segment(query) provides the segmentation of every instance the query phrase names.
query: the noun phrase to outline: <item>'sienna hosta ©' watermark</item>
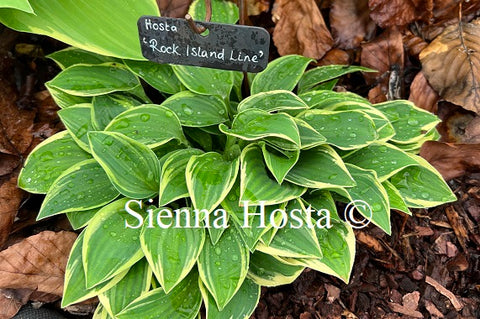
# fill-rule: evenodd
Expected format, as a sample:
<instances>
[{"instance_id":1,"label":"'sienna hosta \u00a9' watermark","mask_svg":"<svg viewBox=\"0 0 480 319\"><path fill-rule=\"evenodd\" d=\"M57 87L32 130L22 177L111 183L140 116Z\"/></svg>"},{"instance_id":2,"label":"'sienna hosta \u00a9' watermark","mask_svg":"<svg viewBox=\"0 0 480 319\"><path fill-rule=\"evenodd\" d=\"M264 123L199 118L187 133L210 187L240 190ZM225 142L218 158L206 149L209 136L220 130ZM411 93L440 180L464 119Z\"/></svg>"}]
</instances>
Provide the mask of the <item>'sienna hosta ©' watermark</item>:
<instances>
[{"instance_id":1,"label":"'sienna hosta \u00a9' watermark","mask_svg":"<svg viewBox=\"0 0 480 319\"><path fill-rule=\"evenodd\" d=\"M149 208L144 210L144 203L139 200L129 200L125 206L125 210L132 218L125 222L125 227L134 229L142 227L151 228L159 227L164 229L169 228L228 228L228 213L221 207L210 212L205 209L199 209L182 208L173 210L169 208ZM332 219L330 211L327 209L316 210L309 206L302 209L297 208L289 210L283 208L279 208L271 210L266 209L265 201L260 201L258 205L252 206L249 201L242 201L243 211L243 222L240 228L265 228L269 226L278 229L287 227L293 229L298 229L302 227L328 229L332 228ZM368 225L372 216L372 211L370 207L366 202L360 201L353 201L346 206L345 213L345 219L353 228L357 229L362 228ZM361 220L356 219L354 213L355 209L361 209L363 215L370 216ZM252 224L252 217L256 217L255 221L255 225ZM140 210L145 213L139 213Z\"/></svg>"},{"instance_id":2,"label":"'sienna hosta \u00a9' watermark","mask_svg":"<svg viewBox=\"0 0 480 319\"><path fill-rule=\"evenodd\" d=\"M350 224L352 228L357 229L361 229L366 227L371 221L373 216L373 212L371 206L366 202L362 200L354 200L345 207L344 214L345 221ZM357 219L355 215L355 211L360 211L363 213L361 219Z\"/></svg>"}]
</instances>

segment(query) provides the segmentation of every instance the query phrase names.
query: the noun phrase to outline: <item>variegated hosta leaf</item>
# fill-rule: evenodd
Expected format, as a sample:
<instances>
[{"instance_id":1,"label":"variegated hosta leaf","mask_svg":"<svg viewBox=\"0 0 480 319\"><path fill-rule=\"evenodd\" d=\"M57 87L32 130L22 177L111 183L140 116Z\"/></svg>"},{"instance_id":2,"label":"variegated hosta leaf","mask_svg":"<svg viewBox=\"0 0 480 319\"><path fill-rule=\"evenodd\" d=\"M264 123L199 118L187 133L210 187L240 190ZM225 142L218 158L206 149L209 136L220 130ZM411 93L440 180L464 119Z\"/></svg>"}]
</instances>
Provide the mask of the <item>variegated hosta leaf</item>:
<instances>
[{"instance_id":1,"label":"variegated hosta leaf","mask_svg":"<svg viewBox=\"0 0 480 319\"><path fill-rule=\"evenodd\" d=\"M427 132L434 128L440 121L437 116L429 112L415 106L412 102L404 100L395 100L377 104L374 106L385 114L393 126L396 133L392 140L397 143L408 144L416 141L422 138L425 132Z\"/></svg>"},{"instance_id":2,"label":"variegated hosta leaf","mask_svg":"<svg viewBox=\"0 0 480 319\"><path fill-rule=\"evenodd\" d=\"M80 49L76 47L68 47L68 48L51 53L47 57L53 60L63 70L73 65L80 64L101 64L109 62L119 62L119 60L115 58Z\"/></svg>"},{"instance_id":3,"label":"variegated hosta leaf","mask_svg":"<svg viewBox=\"0 0 480 319\"><path fill-rule=\"evenodd\" d=\"M116 132L120 133L152 148L154 148L166 143L171 140L175 139L186 144L186 139L183 133L180 122L176 115L169 109L160 105L150 104L145 104L125 111L114 118L105 129L105 131Z\"/></svg>"},{"instance_id":4,"label":"variegated hosta leaf","mask_svg":"<svg viewBox=\"0 0 480 319\"><path fill-rule=\"evenodd\" d=\"M305 121L298 118L293 118L296 124L299 131L301 143L301 149L309 149L315 147L319 145L326 144L326 138L318 132L311 126Z\"/></svg>"},{"instance_id":5,"label":"variegated hosta leaf","mask_svg":"<svg viewBox=\"0 0 480 319\"><path fill-rule=\"evenodd\" d=\"M413 165L417 165L417 162L408 155L408 154L392 145L387 143L375 143L352 153L345 157L344 158L345 162L353 164L364 169L370 169L376 171L378 180L382 182L384 181L404 168Z\"/></svg>"},{"instance_id":6,"label":"variegated hosta leaf","mask_svg":"<svg viewBox=\"0 0 480 319\"><path fill-rule=\"evenodd\" d=\"M112 93L110 94L102 95L93 97L92 104L92 122L94 127L98 130L104 130L107 125L118 115L123 112L131 108L142 104L142 102L138 99L133 96L122 93Z\"/></svg>"},{"instance_id":7,"label":"variegated hosta leaf","mask_svg":"<svg viewBox=\"0 0 480 319\"><path fill-rule=\"evenodd\" d=\"M240 182L237 180L230 192L224 199L221 204L222 208L226 210L233 223L230 227L237 227L238 232L248 247L250 251L254 251L256 245L261 236L272 226L269 223L265 222L265 218L260 216L259 209L257 206L240 206L239 200L240 198ZM271 207L277 208L276 206L266 206L266 211Z\"/></svg>"},{"instance_id":8,"label":"variegated hosta leaf","mask_svg":"<svg viewBox=\"0 0 480 319\"><path fill-rule=\"evenodd\" d=\"M62 213L89 210L107 204L119 195L118 191L114 188L101 166L93 158L76 164L64 172L55 180L43 202L36 220L38 220Z\"/></svg>"},{"instance_id":9,"label":"variegated hosta leaf","mask_svg":"<svg viewBox=\"0 0 480 319\"><path fill-rule=\"evenodd\" d=\"M387 141L395 135L395 130L387 117L380 111L374 107L367 101L363 101L354 94L344 93L336 93L340 95L342 94L349 97L347 100L345 97L337 98L333 97L323 101L318 101L315 107L333 111L349 111L353 110L362 111L370 116L374 123L378 134L378 141ZM352 95L356 96L350 99L351 94Z\"/></svg>"},{"instance_id":10,"label":"variegated hosta leaf","mask_svg":"<svg viewBox=\"0 0 480 319\"><path fill-rule=\"evenodd\" d=\"M16 30L21 31L46 35L74 46L108 56L143 60L138 36L137 21L141 15L150 15L159 16L159 11L156 2L152 0L135 3L127 3L122 0L114 0L107 2L100 0L81 1L73 0L45 0L41 1L30 1L34 14L8 9L0 9L0 22ZM115 14L112 14L112 8L115 8Z\"/></svg>"},{"instance_id":11,"label":"variegated hosta leaf","mask_svg":"<svg viewBox=\"0 0 480 319\"><path fill-rule=\"evenodd\" d=\"M76 230L85 227L88 223L95 215L99 210L100 208L99 207L85 211L81 211L67 212L66 215L73 229Z\"/></svg>"},{"instance_id":12,"label":"variegated hosta leaf","mask_svg":"<svg viewBox=\"0 0 480 319\"><path fill-rule=\"evenodd\" d=\"M84 160L91 158L91 155L80 148L67 131L62 131L50 137L35 147L28 157L20 173L18 180L19 187L32 193L46 193L55 180L67 169Z\"/></svg>"},{"instance_id":13,"label":"variegated hosta leaf","mask_svg":"<svg viewBox=\"0 0 480 319\"><path fill-rule=\"evenodd\" d=\"M89 132L89 137L92 153L95 158L106 172L112 183L119 192L128 197L141 199L151 197L158 194L160 170L158 160L154 152L146 146L122 134L114 132Z\"/></svg>"},{"instance_id":14,"label":"variegated hosta leaf","mask_svg":"<svg viewBox=\"0 0 480 319\"><path fill-rule=\"evenodd\" d=\"M206 240L202 251L197 261L200 278L214 298L218 309L221 310L226 306L240 288L247 274L249 262L249 250L244 244L240 236L234 227L228 227L225 231L219 241L214 246L209 239Z\"/></svg>"},{"instance_id":15,"label":"variegated hosta leaf","mask_svg":"<svg viewBox=\"0 0 480 319\"><path fill-rule=\"evenodd\" d=\"M457 200L456 196L452 192L439 173L425 160L419 156L409 155L419 163L419 165L407 167L390 178L390 180L394 187L398 189L407 206L416 208L433 207L447 202L451 202Z\"/></svg>"},{"instance_id":16,"label":"variegated hosta leaf","mask_svg":"<svg viewBox=\"0 0 480 319\"><path fill-rule=\"evenodd\" d=\"M162 288L156 288L144 294L132 302L120 313L115 317L119 319L134 319L157 318L188 319L193 319L197 317L202 301L202 296L198 284L198 273L194 270L179 284L167 295Z\"/></svg>"},{"instance_id":17,"label":"variegated hosta leaf","mask_svg":"<svg viewBox=\"0 0 480 319\"><path fill-rule=\"evenodd\" d=\"M146 260L142 259L130 268L125 276L113 287L99 294L100 301L105 309L109 314L113 318L134 300L149 290L151 284L152 272Z\"/></svg>"},{"instance_id":18,"label":"variegated hosta leaf","mask_svg":"<svg viewBox=\"0 0 480 319\"><path fill-rule=\"evenodd\" d=\"M317 211L326 210L330 213L330 218L334 219L339 221L340 220L334 200L330 191L326 190L315 190L311 192L302 196L304 206L307 206L307 204L315 210ZM346 195L348 196L348 192Z\"/></svg>"},{"instance_id":19,"label":"variegated hosta leaf","mask_svg":"<svg viewBox=\"0 0 480 319\"><path fill-rule=\"evenodd\" d=\"M366 146L376 140L378 137L374 123L371 117L362 111L331 111L312 109L301 113L298 117L308 123L317 131L321 134L326 137L328 143L345 150L354 149Z\"/></svg>"},{"instance_id":20,"label":"variegated hosta leaf","mask_svg":"<svg viewBox=\"0 0 480 319\"><path fill-rule=\"evenodd\" d=\"M258 244L257 248L258 250L271 255L275 255L287 257L308 257L318 258L322 256L322 252L314 230L315 224L310 215L306 213L306 208L297 200L289 202L285 208L272 211L270 216L266 216L269 220L269 222L273 224L272 215L277 215L282 216L280 223L273 225L274 228L279 228L272 241L267 245Z\"/></svg>"},{"instance_id":21,"label":"variegated hosta leaf","mask_svg":"<svg viewBox=\"0 0 480 319\"><path fill-rule=\"evenodd\" d=\"M251 141L254 140L270 138L275 138L287 141L289 144L293 143L298 149L301 143L298 129L296 124L292 117L283 113L279 113L271 114L265 111L257 109L247 109L236 116L230 129L225 125L220 125L220 130L227 135L238 137L242 139Z\"/></svg>"},{"instance_id":22,"label":"variegated hosta leaf","mask_svg":"<svg viewBox=\"0 0 480 319\"><path fill-rule=\"evenodd\" d=\"M218 309L214 299L202 283L200 287L205 304L206 310L206 319L213 319L236 318L250 318L258 303L260 296L261 287L248 278L246 278L243 282L240 288L228 304L220 311Z\"/></svg>"},{"instance_id":23,"label":"variegated hosta leaf","mask_svg":"<svg viewBox=\"0 0 480 319\"><path fill-rule=\"evenodd\" d=\"M7 8L20 10L27 13L31 13L35 14L28 0L2 0L0 3L0 8Z\"/></svg>"},{"instance_id":24,"label":"variegated hosta leaf","mask_svg":"<svg viewBox=\"0 0 480 319\"><path fill-rule=\"evenodd\" d=\"M259 146L255 145L250 145L243 149L241 157L240 195L240 201L249 201L249 205L260 205L261 202L265 205L272 205L282 203L301 196L307 189L284 181L281 185L269 177L266 167L262 157L262 152Z\"/></svg>"},{"instance_id":25,"label":"variegated hosta leaf","mask_svg":"<svg viewBox=\"0 0 480 319\"><path fill-rule=\"evenodd\" d=\"M357 105L371 105L368 100L356 94L349 92L337 92L329 90L317 90L300 94L299 96L310 108L327 109L335 109L335 105L347 102Z\"/></svg>"},{"instance_id":26,"label":"variegated hosta leaf","mask_svg":"<svg viewBox=\"0 0 480 319\"><path fill-rule=\"evenodd\" d=\"M305 267L300 265L290 265L271 255L263 253L259 251L255 251L251 256L249 270L247 277L251 279L259 285L263 286L270 287L292 283L303 271Z\"/></svg>"},{"instance_id":27,"label":"variegated hosta leaf","mask_svg":"<svg viewBox=\"0 0 480 319\"><path fill-rule=\"evenodd\" d=\"M251 86L251 94L253 95L262 92L266 92L274 90L283 90L292 91L297 84L309 63L313 61L312 59L298 55L288 55L279 58L269 63L266 69L256 75Z\"/></svg>"},{"instance_id":28,"label":"variegated hosta leaf","mask_svg":"<svg viewBox=\"0 0 480 319\"><path fill-rule=\"evenodd\" d=\"M190 127L202 127L214 125L225 122L229 119L227 107L221 98L212 95L210 96L196 94L189 91L184 91L171 96L160 105L171 110L177 115L182 125Z\"/></svg>"},{"instance_id":29,"label":"variegated hosta leaf","mask_svg":"<svg viewBox=\"0 0 480 319\"><path fill-rule=\"evenodd\" d=\"M354 202L355 200L364 201L358 205L355 205L356 210L368 220L379 227L388 234L391 235L390 212L390 206L387 192L378 180L374 171L370 170L365 170L351 164L346 164L347 167L356 183L356 186L349 188L344 188Z\"/></svg>"},{"instance_id":30,"label":"variegated hosta leaf","mask_svg":"<svg viewBox=\"0 0 480 319\"><path fill-rule=\"evenodd\" d=\"M194 208L198 210L205 210L209 213L218 206L229 192L236 180L239 166L239 158L232 161L225 160L219 153L214 152L210 152L200 155L195 155L190 158L187 164L185 173L187 186Z\"/></svg>"},{"instance_id":31,"label":"variegated hosta leaf","mask_svg":"<svg viewBox=\"0 0 480 319\"><path fill-rule=\"evenodd\" d=\"M260 146L261 146L264 159L267 166L270 171L280 185L283 181L283 180L287 174L297 162L299 158L300 152L299 150L295 151L280 151L266 145L266 143L261 143Z\"/></svg>"},{"instance_id":32,"label":"variegated hosta leaf","mask_svg":"<svg viewBox=\"0 0 480 319\"><path fill-rule=\"evenodd\" d=\"M300 258L296 259L288 258L283 258L283 261L288 263L293 266L304 266L339 278L348 284L354 263L356 246L355 235L353 230L349 224L336 220L332 220L332 228L320 228L316 227L315 229L323 254L323 258Z\"/></svg>"},{"instance_id":33,"label":"variegated hosta leaf","mask_svg":"<svg viewBox=\"0 0 480 319\"><path fill-rule=\"evenodd\" d=\"M203 153L200 149L188 148L187 149L179 150L172 152L162 157L161 162L164 162L161 166L161 172L159 198L159 206L164 206L175 200L188 196L188 191L185 174L187 164L191 157L195 155L199 155Z\"/></svg>"},{"instance_id":34,"label":"variegated hosta leaf","mask_svg":"<svg viewBox=\"0 0 480 319\"><path fill-rule=\"evenodd\" d=\"M179 80L175 75L171 66L167 64L160 64L148 61L144 61L124 60L124 64L134 73L141 78L150 85L159 91L169 94L174 94L182 91L184 87Z\"/></svg>"},{"instance_id":35,"label":"variegated hosta leaf","mask_svg":"<svg viewBox=\"0 0 480 319\"><path fill-rule=\"evenodd\" d=\"M285 178L289 182L302 186L310 188L324 188L340 186L341 187L348 187L356 185L340 157L334 149L327 145L323 146L318 146L309 150L305 150L300 153L300 157L298 161L288 173Z\"/></svg>"},{"instance_id":36,"label":"variegated hosta leaf","mask_svg":"<svg viewBox=\"0 0 480 319\"><path fill-rule=\"evenodd\" d=\"M65 278L64 289L61 306L63 307L92 298L116 285L125 275L126 271L116 276L109 281L106 281L92 288L87 288L84 269L82 259L82 250L85 231L83 231L78 237L73 246L70 253L65 272Z\"/></svg>"},{"instance_id":37,"label":"variegated hosta leaf","mask_svg":"<svg viewBox=\"0 0 480 319\"><path fill-rule=\"evenodd\" d=\"M199 68L194 66L172 65L173 70L177 77L182 83L186 87L191 91L198 94L207 95L214 95L223 98L228 97L233 86L234 82L234 76L232 71L220 70L208 68Z\"/></svg>"},{"instance_id":38,"label":"variegated hosta leaf","mask_svg":"<svg viewBox=\"0 0 480 319\"><path fill-rule=\"evenodd\" d=\"M409 215L412 215L407 205L403 199L401 194L398 190L389 180L382 182L382 184L386 191L388 195L390 206L390 208L396 210L401 211Z\"/></svg>"},{"instance_id":39,"label":"variegated hosta leaf","mask_svg":"<svg viewBox=\"0 0 480 319\"><path fill-rule=\"evenodd\" d=\"M45 85L56 104L61 108L67 108L74 105L85 103L91 103L92 101L92 97L75 96L67 93L61 90L51 86L49 82L47 82L43 85Z\"/></svg>"},{"instance_id":40,"label":"variegated hosta leaf","mask_svg":"<svg viewBox=\"0 0 480 319\"><path fill-rule=\"evenodd\" d=\"M95 96L118 91L129 91L140 85L138 78L123 65L116 63L104 63L106 64L94 65L80 64L72 66L64 70L53 79L48 82L50 86L63 91L69 94L77 96Z\"/></svg>"},{"instance_id":41,"label":"variegated hosta leaf","mask_svg":"<svg viewBox=\"0 0 480 319\"><path fill-rule=\"evenodd\" d=\"M234 24L238 21L239 17L239 11L236 5L233 3L220 0L211 0L212 12L211 21L216 22ZM194 0L189 9L189 13L195 20L204 21L206 13L205 1L201 0Z\"/></svg>"},{"instance_id":42,"label":"variegated hosta leaf","mask_svg":"<svg viewBox=\"0 0 480 319\"><path fill-rule=\"evenodd\" d=\"M62 122L65 126L73 138L82 149L90 153L90 149L88 141L87 133L94 130L91 117L92 113L92 104L81 104L73 106L61 110L57 112Z\"/></svg>"},{"instance_id":43,"label":"variegated hosta leaf","mask_svg":"<svg viewBox=\"0 0 480 319\"><path fill-rule=\"evenodd\" d=\"M335 65L327 65L325 66L321 66L310 70L304 73L301 78L298 85L298 89L300 93L307 91L320 83L328 81L350 73L361 71L362 72L375 72L377 71L365 67L357 66Z\"/></svg>"},{"instance_id":44,"label":"variegated hosta leaf","mask_svg":"<svg viewBox=\"0 0 480 319\"><path fill-rule=\"evenodd\" d=\"M301 99L297 96L291 92L286 90L273 90L275 91L263 92L259 93L248 97L240 102L237 108L237 110L239 113L247 109L254 108L263 110L269 112L285 110L299 110L308 109L308 105Z\"/></svg>"},{"instance_id":45,"label":"variegated hosta leaf","mask_svg":"<svg viewBox=\"0 0 480 319\"><path fill-rule=\"evenodd\" d=\"M145 213L138 203L129 203L128 208L126 206L130 199L124 198L112 203L102 208L93 218L86 229L85 234L82 251L82 257L86 278L86 284L88 288L94 287L128 269L143 257L139 239L142 224Z\"/></svg>"},{"instance_id":46,"label":"variegated hosta leaf","mask_svg":"<svg viewBox=\"0 0 480 319\"><path fill-rule=\"evenodd\" d=\"M142 249L157 279L167 294L187 276L195 264L205 241L205 231L203 228L185 227L174 227L177 218L169 208L158 208L153 211L153 216L161 216L162 225L150 228L146 227L143 229L140 237ZM165 225L170 227L159 227Z\"/></svg>"}]
</instances>

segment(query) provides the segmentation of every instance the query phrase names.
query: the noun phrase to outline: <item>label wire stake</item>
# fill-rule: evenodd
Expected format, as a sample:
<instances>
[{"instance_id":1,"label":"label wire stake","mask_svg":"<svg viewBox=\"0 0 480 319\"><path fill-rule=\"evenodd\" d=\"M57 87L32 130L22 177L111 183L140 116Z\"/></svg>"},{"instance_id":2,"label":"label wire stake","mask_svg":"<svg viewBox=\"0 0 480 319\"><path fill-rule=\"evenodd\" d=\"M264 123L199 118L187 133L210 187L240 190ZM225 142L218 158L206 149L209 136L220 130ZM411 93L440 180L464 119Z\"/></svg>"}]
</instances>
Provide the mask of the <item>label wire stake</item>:
<instances>
[{"instance_id":1,"label":"label wire stake","mask_svg":"<svg viewBox=\"0 0 480 319\"><path fill-rule=\"evenodd\" d=\"M195 22L193 20L192 16L187 13L185 16L185 18L187 21L190 27L195 33L200 34L202 33L207 29L203 26L197 26ZM207 22L211 22L212 10L211 0L205 0L206 11L205 20Z\"/></svg>"}]
</instances>

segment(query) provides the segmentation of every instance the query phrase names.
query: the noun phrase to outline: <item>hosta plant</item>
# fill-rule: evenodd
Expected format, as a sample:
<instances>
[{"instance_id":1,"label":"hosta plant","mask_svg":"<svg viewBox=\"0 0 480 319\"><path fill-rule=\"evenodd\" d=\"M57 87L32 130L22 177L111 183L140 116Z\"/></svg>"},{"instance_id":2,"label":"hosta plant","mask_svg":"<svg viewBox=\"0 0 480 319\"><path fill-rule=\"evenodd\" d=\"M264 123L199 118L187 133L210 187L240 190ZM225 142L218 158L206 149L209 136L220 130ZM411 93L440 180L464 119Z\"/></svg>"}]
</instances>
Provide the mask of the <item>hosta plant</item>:
<instances>
[{"instance_id":1,"label":"hosta plant","mask_svg":"<svg viewBox=\"0 0 480 319\"><path fill-rule=\"evenodd\" d=\"M61 109L58 113L66 129L39 144L27 159L19 177L19 186L29 192L46 194L37 219L66 213L74 229L82 230L71 252L66 271L63 307L98 295L100 301L95 318L195 318L204 303L207 318L246 318L255 310L261 286L274 286L290 283L307 267L335 276L348 283L355 256L355 236L349 223L338 209L339 204L360 201L367 204L357 206L358 211L387 234L391 234L390 209L410 214L409 208L432 207L455 199L449 188L432 166L415 154L423 141L435 138L438 118L407 101L399 100L373 105L357 94L330 91L339 76L356 71L369 71L360 67L326 66L305 71L311 59L295 55L274 59L262 73L250 75L249 96L242 96L243 73L115 59L71 48L50 55L63 70L46 85ZM160 92L147 97L143 89L148 85Z\"/></svg>"}]
</instances>

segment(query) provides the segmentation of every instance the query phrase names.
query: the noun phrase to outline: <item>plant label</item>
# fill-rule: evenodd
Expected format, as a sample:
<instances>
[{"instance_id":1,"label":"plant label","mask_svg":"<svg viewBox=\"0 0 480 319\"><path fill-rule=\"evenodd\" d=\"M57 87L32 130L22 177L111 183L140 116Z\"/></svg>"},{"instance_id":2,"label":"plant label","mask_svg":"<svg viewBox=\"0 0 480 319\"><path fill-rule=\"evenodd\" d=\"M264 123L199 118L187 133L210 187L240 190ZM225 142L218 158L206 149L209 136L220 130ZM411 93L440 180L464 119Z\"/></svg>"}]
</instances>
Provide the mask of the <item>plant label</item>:
<instances>
[{"instance_id":1,"label":"plant label","mask_svg":"<svg viewBox=\"0 0 480 319\"><path fill-rule=\"evenodd\" d=\"M198 66L221 69L249 72L259 72L266 68L268 61L270 38L269 34L264 28L236 25L196 21L197 25L207 28L202 34L198 34L193 30L185 19L150 16L142 16L138 21L139 37L143 56L149 60L158 63L162 63Z\"/></svg>"}]
</instances>

